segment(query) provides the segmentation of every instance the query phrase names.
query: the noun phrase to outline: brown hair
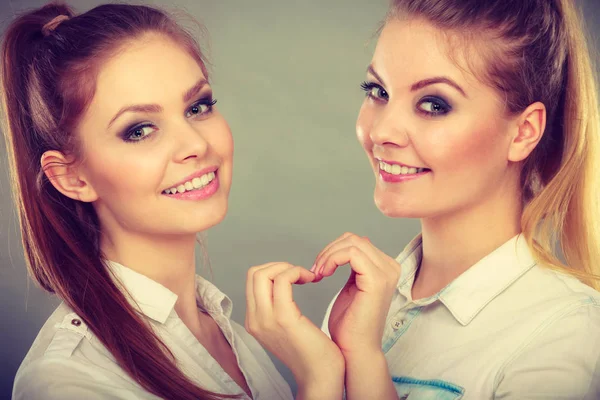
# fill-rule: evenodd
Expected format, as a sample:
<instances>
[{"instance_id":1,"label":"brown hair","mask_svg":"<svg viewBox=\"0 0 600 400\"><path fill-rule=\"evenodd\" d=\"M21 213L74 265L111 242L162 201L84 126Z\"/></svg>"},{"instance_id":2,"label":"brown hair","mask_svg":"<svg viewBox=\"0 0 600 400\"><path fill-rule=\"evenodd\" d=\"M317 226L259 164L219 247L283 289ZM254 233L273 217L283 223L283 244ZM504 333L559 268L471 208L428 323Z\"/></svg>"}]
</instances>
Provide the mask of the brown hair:
<instances>
[{"instance_id":1,"label":"brown hair","mask_svg":"<svg viewBox=\"0 0 600 400\"><path fill-rule=\"evenodd\" d=\"M198 387L178 369L172 353L131 305L112 279L99 246L99 224L93 205L70 199L58 192L49 181L41 167L41 155L48 150L58 150L64 153L77 155L76 127L94 95L96 75L104 62L129 42L151 32L165 35L186 49L205 71L205 63L198 44L192 36L163 11L142 5L106 4L76 16L68 5L56 2L16 17L4 34L2 45L2 88L6 135L14 197L17 205L25 254L30 273L45 290L55 293L81 317L91 330L108 349L123 369L147 391L164 398L189 399L213 399L239 397L213 393Z\"/></svg>"},{"instance_id":2,"label":"brown hair","mask_svg":"<svg viewBox=\"0 0 600 400\"><path fill-rule=\"evenodd\" d=\"M599 195L600 124L596 80L580 16L572 0L393 0L388 18L422 18L445 32L459 34L483 60L485 65L482 80L497 90L501 97L505 99L507 111L512 114L520 113L529 105L538 101L543 103L547 110L547 123L545 132L538 145L523 164L521 179L524 209L521 221L522 231L536 258L548 267L575 275L594 288L600 289L600 231L596 226L600 220ZM569 268L562 263L554 251L558 239Z\"/></svg>"}]
</instances>

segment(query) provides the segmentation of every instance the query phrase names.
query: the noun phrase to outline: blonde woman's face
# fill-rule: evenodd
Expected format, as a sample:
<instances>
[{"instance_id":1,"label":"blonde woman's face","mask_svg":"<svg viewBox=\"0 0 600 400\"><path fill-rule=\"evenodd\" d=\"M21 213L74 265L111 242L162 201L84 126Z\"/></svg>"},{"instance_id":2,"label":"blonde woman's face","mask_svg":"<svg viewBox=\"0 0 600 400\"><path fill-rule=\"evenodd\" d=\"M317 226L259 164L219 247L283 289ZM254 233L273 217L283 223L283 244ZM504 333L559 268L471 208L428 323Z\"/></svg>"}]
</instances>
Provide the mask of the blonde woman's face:
<instances>
[{"instance_id":1,"label":"blonde woman's face","mask_svg":"<svg viewBox=\"0 0 600 400\"><path fill-rule=\"evenodd\" d=\"M232 173L233 140L228 124L213 105L213 94L201 67L186 51L169 39L158 35L149 35L130 44L102 67L97 80L97 88L91 105L78 129L81 139L83 173L97 195L94 205L104 230L118 230L142 234L174 235L195 233L215 225L223 219L227 209Z\"/></svg>"},{"instance_id":2,"label":"blonde woman's face","mask_svg":"<svg viewBox=\"0 0 600 400\"><path fill-rule=\"evenodd\" d=\"M507 157L511 137L507 132L513 121L506 118L502 102L494 90L480 82L457 62L449 58L449 43L436 28L420 20L391 20L385 26L380 37L363 87L367 93L357 121L357 135L371 163L376 179L374 198L379 209L388 216L421 218L440 216L481 204L491 196L499 196L515 176Z\"/></svg>"}]
</instances>

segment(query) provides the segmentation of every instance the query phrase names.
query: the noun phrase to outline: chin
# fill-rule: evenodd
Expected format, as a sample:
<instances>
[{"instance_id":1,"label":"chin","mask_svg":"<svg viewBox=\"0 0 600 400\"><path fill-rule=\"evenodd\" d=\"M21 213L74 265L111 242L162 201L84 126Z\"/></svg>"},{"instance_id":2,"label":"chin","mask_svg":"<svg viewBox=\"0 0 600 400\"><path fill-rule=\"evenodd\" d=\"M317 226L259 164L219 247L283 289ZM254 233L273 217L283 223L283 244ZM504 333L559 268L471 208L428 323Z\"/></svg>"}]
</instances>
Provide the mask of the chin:
<instances>
[{"instance_id":1,"label":"chin","mask_svg":"<svg viewBox=\"0 0 600 400\"><path fill-rule=\"evenodd\" d=\"M399 199L381 198L375 196L375 203L380 212L386 216L392 218L420 218L424 216L424 213L421 206L414 205L408 202L404 202Z\"/></svg>"},{"instance_id":2,"label":"chin","mask_svg":"<svg viewBox=\"0 0 600 400\"><path fill-rule=\"evenodd\" d=\"M172 218L170 222L170 230L176 230L182 234L193 234L205 231L217 225L223 221L227 212L227 204L223 204L216 207L210 207L210 209L204 209L195 213L188 213L178 216L176 219Z\"/></svg>"},{"instance_id":3,"label":"chin","mask_svg":"<svg viewBox=\"0 0 600 400\"><path fill-rule=\"evenodd\" d=\"M229 205L225 204L220 207L211 209L209 214L203 213L194 218L195 222L197 222L198 227L197 232L204 231L213 227L217 225L225 219Z\"/></svg>"}]
</instances>

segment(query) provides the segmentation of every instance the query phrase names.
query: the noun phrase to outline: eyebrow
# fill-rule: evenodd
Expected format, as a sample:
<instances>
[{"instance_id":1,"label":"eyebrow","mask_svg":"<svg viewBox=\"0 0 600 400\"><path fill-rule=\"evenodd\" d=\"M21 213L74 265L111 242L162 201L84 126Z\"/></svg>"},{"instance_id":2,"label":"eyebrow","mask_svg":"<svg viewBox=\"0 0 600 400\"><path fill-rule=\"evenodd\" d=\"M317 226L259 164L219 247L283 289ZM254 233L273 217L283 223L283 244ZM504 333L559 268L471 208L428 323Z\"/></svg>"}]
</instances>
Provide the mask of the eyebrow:
<instances>
[{"instance_id":1,"label":"eyebrow","mask_svg":"<svg viewBox=\"0 0 600 400\"><path fill-rule=\"evenodd\" d=\"M411 87L410 91L416 91L430 85L442 83L446 84L454 88L461 93L463 97L468 98L465 92L459 85L449 78L441 76L438 77L428 78L415 83Z\"/></svg>"},{"instance_id":2,"label":"eyebrow","mask_svg":"<svg viewBox=\"0 0 600 400\"><path fill-rule=\"evenodd\" d=\"M138 104L136 105L132 105L126 106L120 109L111 120L108 125L108 128L123 114L127 112L155 113L162 112L163 107L157 104ZM188 102L204 88L208 83L205 78L201 78L189 89L183 94L183 102L186 103Z\"/></svg>"},{"instance_id":3,"label":"eyebrow","mask_svg":"<svg viewBox=\"0 0 600 400\"><path fill-rule=\"evenodd\" d=\"M412 92L419 90L430 85L437 84L441 83L446 84L454 88L464 96L462 97L468 98L464 90L455 82L451 79L443 76L439 76L425 79L417 82L411 85L410 90ZM384 82L374 69L374 68L371 64L366 70L384 85Z\"/></svg>"}]
</instances>

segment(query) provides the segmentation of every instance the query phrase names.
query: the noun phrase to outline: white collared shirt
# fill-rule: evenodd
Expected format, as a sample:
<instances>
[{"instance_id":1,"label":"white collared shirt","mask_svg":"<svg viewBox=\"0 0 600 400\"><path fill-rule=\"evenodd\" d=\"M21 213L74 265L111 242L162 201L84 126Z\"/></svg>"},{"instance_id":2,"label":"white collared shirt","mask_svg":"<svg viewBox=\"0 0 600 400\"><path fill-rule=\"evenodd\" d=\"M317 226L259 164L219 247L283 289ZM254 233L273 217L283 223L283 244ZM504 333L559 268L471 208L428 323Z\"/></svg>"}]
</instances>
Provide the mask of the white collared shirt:
<instances>
[{"instance_id":1,"label":"white collared shirt","mask_svg":"<svg viewBox=\"0 0 600 400\"><path fill-rule=\"evenodd\" d=\"M572 277L537 265L522 235L517 235L474 265L434 296L413 301L411 294L414 278L422 256L421 236L417 236L396 259L402 266L400 279L390 307L382 340L382 347L398 394L401 399L431 400L538 399L600 399L600 294ZM333 301L327 311L322 328L329 335L327 325Z\"/></svg>"},{"instance_id":2,"label":"white collared shirt","mask_svg":"<svg viewBox=\"0 0 600 400\"><path fill-rule=\"evenodd\" d=\"M72 309L62 303L50 317L42 328L16 374L13 391L13 400L36 399L77 400L84 399L154 399L159 398L144 389L127 374L116 362L113 356ZM223 369L183 323L174 310L177 296L165 287L141 274L114 262L108 262L114 274L140 306L140 310L146 317L175 357L181 370L185 372L192 381L204 389L220 393L233 394L245 393ZM232 305L230 299L209 282L197 275L196 280L196 297L198 306L211 315L232 347L240 368L252 392L252 398L270 400L293 399L289 386L279 373L262 347L238 324L230 320ZM247 395L242 399L250 399Z\"/></svg>"}]
</instances>

